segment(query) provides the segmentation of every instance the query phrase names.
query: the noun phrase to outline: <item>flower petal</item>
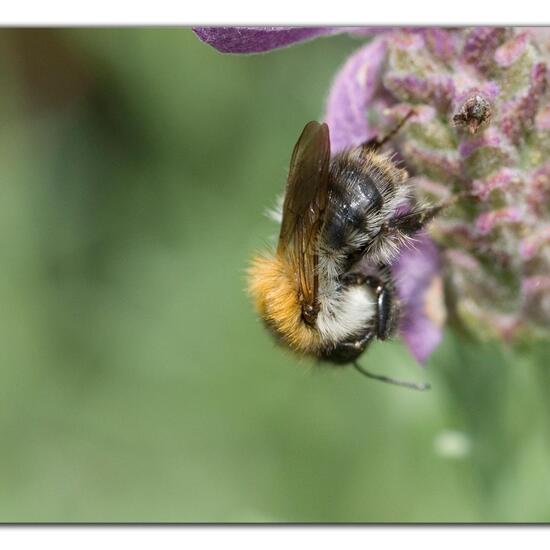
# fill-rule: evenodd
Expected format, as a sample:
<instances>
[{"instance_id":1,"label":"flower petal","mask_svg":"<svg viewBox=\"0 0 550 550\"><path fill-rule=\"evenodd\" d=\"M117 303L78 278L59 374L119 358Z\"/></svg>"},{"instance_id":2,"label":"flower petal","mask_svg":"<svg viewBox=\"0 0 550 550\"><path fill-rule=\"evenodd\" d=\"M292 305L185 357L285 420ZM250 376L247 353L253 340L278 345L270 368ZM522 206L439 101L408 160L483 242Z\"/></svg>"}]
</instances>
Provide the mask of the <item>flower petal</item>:
<instances>
[{"instance_id":1,"label":"flower petal","mask_svg":"<svg viewBox=\"0 0 550 550\"><path fill-rule=\"evenodd\" d=\"M223 53L249 54L263 52L287 46L294 43L312 39L319 36L347 32L348 29L335 27L195 27L193 30L200 39Z\"/></svg>"},{"instance_id":2,"label":"flower petal","mask_svg":"<svg viewBox=\"0 0 550 550\"><path fill-rule=\"evenodd\" d=\"M412 354L419 362L424 363L440 342L442 338L442 326L445 320L445 311L443 300L442 280L440 271L441 267L438 248L424 232L416 238L415 248L403 250L393 268L393 272L396 282L397 292L402 303L402 316L399 329L402 336Z\"/></svg>"},{"instance_id":3,"label":"flower petal","mask_svg":"<svg viewBox=\"0 0 550 550\"><path fill-rule=\"evenodd\" d=\"M359 145L377 135L378 129L375 121L368 121L368 112L375 114L382 113L387 103L383 95L376 96L381 90L381 75L386 57L387 49L386 37L382 34L360 49L347 61L334 80L327 103L325 119L329 126L331 135L331 148L333 152L338 152L344 149Z\"/></svg>"}]
</instances>

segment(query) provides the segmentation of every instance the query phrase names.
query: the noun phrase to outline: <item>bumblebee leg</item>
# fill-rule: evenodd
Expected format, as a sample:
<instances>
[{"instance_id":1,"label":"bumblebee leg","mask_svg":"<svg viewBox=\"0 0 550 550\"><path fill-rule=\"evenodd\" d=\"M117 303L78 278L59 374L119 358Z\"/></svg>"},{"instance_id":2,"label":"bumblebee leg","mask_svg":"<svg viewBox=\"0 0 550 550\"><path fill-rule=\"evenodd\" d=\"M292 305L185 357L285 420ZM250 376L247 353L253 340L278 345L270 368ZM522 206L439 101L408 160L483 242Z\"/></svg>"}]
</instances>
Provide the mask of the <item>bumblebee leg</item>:
<instances>
[{"instance_id":1,"label":"bumblebee leg","mask_svg":"<svg viewBox=\"0 0 550 550\"><path fill-rule=\"evenodd\" d=\"M347 352L351 354L358 355L364 352L367 347L371 342L374 337L374 332L369 330L363 337L358 339L353 342L342 342L338 344L337 349L341 352Z\"/></svg>"},{"instance_id":2,"label":"bumblebee leg","mask_svg":"<svg viewBox=\"0 0 550 550\"><path fill-rule=\"evenodd\" d=\"M393 313L394 309L393 298L393 288L390 282L386 282L381 278L369 275L364 275L360 273L351 273L346 276L344 280L349 284L355 284L359 285L364 284L368 286L374 290L377 298L376 329L376 335L379 339L384 340L390 336L393 328ZM383 275L390 269L386 266L380 266L379 268Z\"/></svg>"},{"instance_id":3,"label":"bumblebee leg","mask_svg":"<svg viewBox=\"0 0 550 550\"><path fill-rule=\"evenodd\" d=\"M378 320L377 327L377 337L382 340L387 339L391 334L393 327L393 292L387 287L383 286L381 291L378 294L377 307L378 311L377 320Z\"/></svg>"},{"instance_id":4,"label":"bumblebee leg","mask_svg":"<svg viewBox=\"0 0 550 550\"><path fill-rule=\"evenodd\" d=\"M375 289L377 300L377 325L376 330L378 339L383 340L387 339L391 334L393 327L393 289L390 284L386 284L383 280L375 277L367 277L366 284Z\"/></svg>"},{"instance_id":5,"label":"bumblebee leg","mask_svg":"<svg viewBox=\"0 0 550 550\"><path fill-rule=\"evenodd\" d=\"M438 204L431 206L416 206L409 212L395 219L386 222L382 227L381 232L388 232L394 230L398 230L408 235L411 235L420 230L443 210L456 204L462 199L467 198L470 200L479 200L468 191L464 191L456 194L448 199L443 201Z\"/></svg>"},{"instance_id":6,"label":"bumblebee leg","mask_svg":"<svg viewBox=\"0 0 550 550\"><path fill-rule=\"evenodd\" d=\"M445 208L450 205L446 202L434 206L421 208L422 207L417 207L411 211L399 217L389 221L382 228L381 232L389 232L397 230L407 235L411 235L419 231Z\"/></svg>"},{"instance_id":7,"label":"bumblebee leg","mask_svg":"<svg viewBox=\"0 0 550 550\"><path fill-rule=\"evenodd\" d=\"M328 349L323 355L323 359L338 364L348 364L356 360L365 350L375 336L375 332L371 328L367 328L366 331L362 337L352 341L339 342L335 347Z\"/></svg>"}]
</instances>

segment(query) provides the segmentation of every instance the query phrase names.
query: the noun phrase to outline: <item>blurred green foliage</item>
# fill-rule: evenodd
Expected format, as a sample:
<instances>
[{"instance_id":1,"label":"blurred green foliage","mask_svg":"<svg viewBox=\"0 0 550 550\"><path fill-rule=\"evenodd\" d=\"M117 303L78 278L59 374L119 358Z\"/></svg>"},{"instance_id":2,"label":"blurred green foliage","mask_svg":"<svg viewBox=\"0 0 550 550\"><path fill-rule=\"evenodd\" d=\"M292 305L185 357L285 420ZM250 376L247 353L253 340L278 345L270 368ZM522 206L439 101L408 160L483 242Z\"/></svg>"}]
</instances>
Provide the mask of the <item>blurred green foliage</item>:
<instances>
[{"instance_id":1,"label":"blurred green foliage","mask_svg":"<svg viewBox=\"0 0 550 550\"><path fill-rule=\"evenodd\" d=\"M0 32L0 189L0 438L0 521L301 522L403 522L550 521L550 439L548 355L543 347L514 353L486 344L470 344L450 335L423 371L399 342L375 344L364 359L371 370L433 383L433 391L423 394L368 381L351 370L302 365L275 346L254 315L244 291L244 271L250 254L262 247L277 230L263 214L282 190L291 148L305 121L321 117L325 96L336 69L360 42L345 36L326 38L263 56L224 57L197 40L189 29L83 29L75 30L4 30ZM462 445L444 444L451 430L461 432Z\"/></svg>"}]
</instances>

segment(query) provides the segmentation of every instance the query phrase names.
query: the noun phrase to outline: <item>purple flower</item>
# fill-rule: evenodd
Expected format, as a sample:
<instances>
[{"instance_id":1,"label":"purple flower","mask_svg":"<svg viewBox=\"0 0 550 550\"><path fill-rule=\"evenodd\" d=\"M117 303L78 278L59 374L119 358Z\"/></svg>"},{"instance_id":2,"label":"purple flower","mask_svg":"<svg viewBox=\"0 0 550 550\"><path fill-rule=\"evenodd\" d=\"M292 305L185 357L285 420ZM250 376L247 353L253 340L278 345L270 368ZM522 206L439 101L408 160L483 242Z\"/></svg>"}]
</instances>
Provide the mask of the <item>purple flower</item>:
<instances>
[{"instance_id":1,"label":"purple flower","mask_svg":"<svg viewBox=\"0 0 550 550\"><path fill-rule=\"evenodd\" d=\"M383 96L377 97L381 85L382 71L387 52L386 38L382 35L376 38L367 45L363 47L350 57L338 74L333 83L328 99L325 119L329 126L331 135L331 148L334 153L350 147L359 145L377 135L379 129L375 116L372 121L366 118L367 109L371 107L372 111L381 113L388 104Z\"/></svg>"},{"instance_id":2,"label":"purple flower","mask_svg":"<svg viewBox=\"0 0 550 550\"><path fill-rule=\"evenodd\" d=\"M522 28L480 27L465 29L419 28L313 28L242 28L194 29L201 38L223 52L242 53L265 51L322 35L351 32L372 38L346 61L334 79L327 101L325 119L330 127L332 152L353 147L377 135L385 135L413 108L415 114L392 141L392 146L416 183L417 199L433 203L455 196L455 206L433 221L412 249L404 250L393 267L403 308L401 334L415 358L423 362L439 342L445 316L442 297L445 288L445 302L453 306L453 319L476 335L489 336L512 342L533 335L549 336L550 324L550 241L548 237L550 193L550 28Z\"/></svg>"},{"instance_id":3,"label":"purple flower","mask_svg":"<svg viewBox=\"0 0 550 550\"><path fill-rule=\"evenodd\" d=\"M403 305L403 311L400 323L400 332L411 352L419 362L424 363L441 341L442 337L442 327L446 318L445 307L443 301L443 280L441 274L441 266L439 253L435 243L423 232L416 239L415 247L403 250L393 267L394 276L399 297Z\"/></svg>"},{"instance_id":4,"label":"purple flower","mask_svg":"<svg viewBox=\"0 0 550 550\"><path fill-rule=\"evenodd\" d=\"M200 39L223 53L247 54L264 52L287 46L294 43L309 40L318 36L338 33L337 29L330 27L198 27L193 30Z\"/></svg>"}]
</instances>

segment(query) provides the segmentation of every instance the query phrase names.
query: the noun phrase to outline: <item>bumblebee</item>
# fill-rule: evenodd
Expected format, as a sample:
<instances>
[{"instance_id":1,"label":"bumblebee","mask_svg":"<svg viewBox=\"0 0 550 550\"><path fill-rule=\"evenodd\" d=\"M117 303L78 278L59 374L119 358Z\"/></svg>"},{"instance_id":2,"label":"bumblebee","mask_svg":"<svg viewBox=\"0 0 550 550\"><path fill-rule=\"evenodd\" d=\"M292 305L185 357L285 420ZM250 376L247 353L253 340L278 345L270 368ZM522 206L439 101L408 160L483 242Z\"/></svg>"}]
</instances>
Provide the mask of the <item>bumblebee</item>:
<instances>
[{"instance_id":1,"label":"bumblebee","mask_svg":"<svg viewBox=\"0 0 550 550\"><path fill-rule=\"evenodd\" d=\"M419 389L427 389L428 385L418 385L367 372L356 361L374 339L385 340L395 333L400 310L391 269L392 262L403 247L410 244L415 235L441 208L416 205L411 206L413 194L408 173L393 162L391 155L381 152L381 146L387 139L368 142L361 146L331 156L328 124L311 121L305 126L293 150L280 219L281 226L276 250L255 256L249 270L249 289L261 318L279 343L298 354L337 364L352 364L366 376Z\"/></svg>"}]
</instances>

